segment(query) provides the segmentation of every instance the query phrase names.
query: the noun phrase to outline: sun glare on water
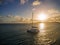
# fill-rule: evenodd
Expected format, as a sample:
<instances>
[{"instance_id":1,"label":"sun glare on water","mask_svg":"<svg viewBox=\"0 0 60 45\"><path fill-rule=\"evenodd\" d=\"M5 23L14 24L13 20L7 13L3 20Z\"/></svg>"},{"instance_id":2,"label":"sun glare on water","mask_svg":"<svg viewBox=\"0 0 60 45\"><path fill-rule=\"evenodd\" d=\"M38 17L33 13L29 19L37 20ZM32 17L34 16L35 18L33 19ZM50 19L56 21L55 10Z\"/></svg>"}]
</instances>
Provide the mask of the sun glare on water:
<instances>
[{"instance_id":1,"label":"sun glare on water","mask_svg":"<svg viewBox=\"0 0 60 45\"><path fill-rule=\"evenodd\" d=\"M39 28L40 34L45 35L46 31L45 28L45 24L44 23L40 23L39 26Z\"/></svg>"},{"instance_id":2,"label":"sun glare on water","mask_svg":"<svg viewBox=\"0 0 60 45\"><path fill-rule=\"evenodd\" d=\"M47 19L47 15L44 13L40 13L38 16L38 20L39 20L43 21Z\"/></svg>"},{"instance_id":3,"label":"sun glare on water","mask_svg":"<svg viewBox=\"0 0 60 45\"><path fill-rule=\"evenodd\" d=\"M44 23L40 23L39 28L40 26L40 32L46 32L44 31L45 25Z\"/></svg>"}]
</instances>

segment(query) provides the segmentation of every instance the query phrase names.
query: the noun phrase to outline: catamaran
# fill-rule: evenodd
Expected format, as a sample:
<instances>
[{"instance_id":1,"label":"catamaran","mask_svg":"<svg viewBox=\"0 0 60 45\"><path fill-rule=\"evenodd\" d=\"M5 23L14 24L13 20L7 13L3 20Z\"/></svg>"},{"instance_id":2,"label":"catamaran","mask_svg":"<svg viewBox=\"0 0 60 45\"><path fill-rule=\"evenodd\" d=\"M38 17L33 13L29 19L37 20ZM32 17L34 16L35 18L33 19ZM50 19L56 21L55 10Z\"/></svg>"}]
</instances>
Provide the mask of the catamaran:
<instances>
[{"instance_id":1,"label":"catamaran","mask_svg":"<svg viewBox=\"0 0 60 45\"><path fill-rule=\"evenodd\" d=\"M32 15L32 25L31 29L28 29L27 32L34 33L38 33L39 31L38 27L33 26L33 12Z\"/></svg>"}]
</instances>

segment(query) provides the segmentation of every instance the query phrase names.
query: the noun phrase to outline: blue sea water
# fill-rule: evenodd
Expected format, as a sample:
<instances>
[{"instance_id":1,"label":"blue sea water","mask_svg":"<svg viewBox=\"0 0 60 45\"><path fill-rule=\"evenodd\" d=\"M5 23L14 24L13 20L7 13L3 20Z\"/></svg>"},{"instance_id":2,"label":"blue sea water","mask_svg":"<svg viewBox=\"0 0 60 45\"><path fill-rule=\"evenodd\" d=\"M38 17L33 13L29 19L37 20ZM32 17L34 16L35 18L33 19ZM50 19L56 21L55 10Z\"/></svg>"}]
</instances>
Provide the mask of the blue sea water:
<instances>
[{"instance_id":1,"label":"blue sea water","mask_svg":"<svg viewBox=\"0 0 60 45\"><path fill-rule=\"evenodd\" d=\"M39 27L39 30L40 32L36 34L30 33L27 32L27 30L31 28L31 24L0 24L0 45L60 45L60 23L38 23L40 24L36 24L34 25Z\"/></svg>"}]
</instances>

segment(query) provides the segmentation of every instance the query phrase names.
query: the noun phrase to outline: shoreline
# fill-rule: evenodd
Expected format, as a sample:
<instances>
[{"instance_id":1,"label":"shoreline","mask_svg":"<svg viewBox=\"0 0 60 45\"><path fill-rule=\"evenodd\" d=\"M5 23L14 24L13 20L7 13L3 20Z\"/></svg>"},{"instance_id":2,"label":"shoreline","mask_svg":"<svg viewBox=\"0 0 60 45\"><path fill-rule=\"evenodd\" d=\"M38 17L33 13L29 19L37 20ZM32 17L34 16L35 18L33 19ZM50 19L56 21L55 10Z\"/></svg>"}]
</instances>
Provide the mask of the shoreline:
<instances>
[{"instance_id":1,"label":"shoreline","mask_svg":"<svg viewBox=\"0 0 60 45\"><path fill-rule=\"evenodd\" d=\"M0 23L1 24L31 24L33 23ZM43 23L60 23L60 22L38 22L36 23L33 24Z\"/></svg>"}]
</instances>

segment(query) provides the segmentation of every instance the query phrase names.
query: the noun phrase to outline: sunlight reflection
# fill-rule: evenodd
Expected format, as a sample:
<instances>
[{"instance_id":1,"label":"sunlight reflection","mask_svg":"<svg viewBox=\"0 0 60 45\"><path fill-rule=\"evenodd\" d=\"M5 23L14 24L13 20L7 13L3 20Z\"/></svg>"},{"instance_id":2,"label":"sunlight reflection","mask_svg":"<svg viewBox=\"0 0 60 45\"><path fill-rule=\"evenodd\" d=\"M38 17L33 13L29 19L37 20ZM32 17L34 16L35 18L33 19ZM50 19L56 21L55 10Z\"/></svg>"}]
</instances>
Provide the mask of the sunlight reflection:
<instances>
[{"instance_id":1,"label":"sunlight reflection","mask_svg":"<svg viewBox=\"0 0 60 45\"><path fill-rule=\"evenodd\" d=\"M37 42L37 43L39 43L39 45L42 45L43 44L43 45L50 45L50 44L53 41L48 37L49 35L48 35L48 32L46 31L46 27L47 25L45 23L41 23L39 24L39 30L41 31L35 36L39 38L35 38L35 41L34 41L35 43ZM38 45L38 44L35 44ZM48 35L48 36L47 36Z\"/></svg>"},{"instance_id":2,"label":"sunlight reflection","mask_svg":"<svg viewBox=\"0 0 60 45\"><path fill-rule=\"evenodd\" d=\"M40 29L44 29L44 23L40 23Z\"/></svg>"},{"instance_id":3,"label":"sunlight reflection","mask_svg":"<svg viewBox=\"0 0 60 45\"><path fill-rule=\"evenodd\" d=\"M41 33L46 31L43 29L45 28L45 24L44 23L40 23L39 25L39 29Z\"/></svg>"}]
</instances>

